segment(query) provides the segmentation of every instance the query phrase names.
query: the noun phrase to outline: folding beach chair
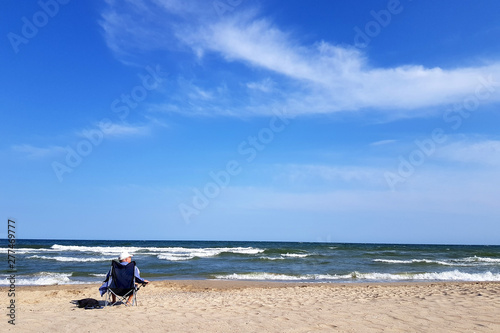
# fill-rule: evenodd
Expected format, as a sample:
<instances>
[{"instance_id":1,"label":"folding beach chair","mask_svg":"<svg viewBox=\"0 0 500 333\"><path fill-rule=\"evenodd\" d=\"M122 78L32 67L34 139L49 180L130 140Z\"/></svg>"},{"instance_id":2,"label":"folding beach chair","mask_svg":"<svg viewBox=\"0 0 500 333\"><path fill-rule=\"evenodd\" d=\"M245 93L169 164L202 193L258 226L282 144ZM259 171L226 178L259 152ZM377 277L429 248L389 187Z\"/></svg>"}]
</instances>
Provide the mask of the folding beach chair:
<instances>
[{"instance_id":1,"label":"folding beach chair","mask_svg":"<svg viewBox=\"0 0 500 333\"><path fill-rule=\"evenodd\" d=\"M122 265L119 261L113 259L111 267L110 275L105 282L108 282L108 286L106 296L105 306L114 305L120 301L127 305L128 297L133 294L132 305L137 305L136 294L140 287L136 287L136 282L141 284L140 280L136 281L135 274L135 268L136 264L134 260L126 265ZM116 298L116 302L112 302L112 297L114 294Z\"/></svg>"}]
</instances>

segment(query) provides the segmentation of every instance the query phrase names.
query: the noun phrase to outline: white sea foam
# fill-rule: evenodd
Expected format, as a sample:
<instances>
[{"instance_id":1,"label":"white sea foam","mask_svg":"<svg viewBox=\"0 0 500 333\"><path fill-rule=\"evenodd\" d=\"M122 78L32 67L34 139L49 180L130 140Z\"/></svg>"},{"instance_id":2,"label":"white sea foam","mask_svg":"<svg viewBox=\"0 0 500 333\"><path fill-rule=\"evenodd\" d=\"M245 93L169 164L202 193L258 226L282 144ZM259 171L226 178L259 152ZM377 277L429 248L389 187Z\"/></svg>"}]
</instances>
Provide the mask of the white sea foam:
<instances>
[{"instance_id":1,"label":"white sea foam","mask_svg":"<svg viewBox=\"0 0 500 333\"><path fill-rule=\"evenodd\" d=\"M53 251L62 252L82 252L99 253L103 255L113 255L117 256L122 252L126 251L130 253L135 253L146 248L136 247L115 247L97 246L91 247L93 246L70 246L54 244L51 248Z\"/></svg>"},{"instance_id":2,"label":"white sea foam","mask_svg":"<svg viewBox=\"0 0 500 333\"><path fill-rule=\"evenodd\" d=\"M496 273L487 272L483 273L469 273L461 272L457 270L452 271L437 273L428 273L418 274L414 276L414 279L427 280L447 280L447 281L451 280L466 281L500 281L500 274Z\"/></svg>"},{"instance_id":3,"label":"white sea foam","mask_svg":"<svg viewBox=\"0 0 500 333\"><path fill-rule=\"evenodd\" d=\"M285 253L287 254L282 254L283 257L301 258L304 258L309 256L309 254L299 254L289 253Z\"/></svg>"},{"instance_id":4,"label":"white sea foam","mask_svg":"<svg viewBox=\"0 0 500 333\"><path fill-rule=\"evenodd\" d=\"M89 275L97 277L105 277L108 275L106 274L101 274L103 273L99 274L92 273Z\"/></svg>"},{"instance_id":5,"label":"white sea foam","mask_svg":"<svg viewBox=\"0 0 500 333\"><path fill-rule=\"evenodd\" d=\"M27 254L31 253L50 252L54 252L54 250L53 249L41 248L16 248L12 249L6 248L0 248L0 253L8 253L9 249L11 252L10 252L11 254L13 250L15 254Z\"/></svg>"},{"instance_id":6,"label":"white sea foam","mask_svg":"<svg viewBox=\"0 0 500 333\"><path fill-rule=\"evenodd\" d=\"M245 273L241 274L233 273L235 274L219 275L215 276L216 279L233 280L302 280L307 279L303 276L295 276L283 274L267 273Z\"/></svg>"},{"instance_id":7,"label":"white sea foam","mask_svg":"<svg viewBox=\"0 0 500 333\"><path fill-rule=\"evenodd\" d=\"M264 252L264 249L249 247L225 247L203 248L167 247L130 247L82 246L71 246L55 244L48 248L23 248L15 249L15 254L35 254L31 258L61 261L72 261L89 262L106 261L111 260L118 256L121 252L126 251L134 255L140 254L143 255L155 255L160 259L173 261L188 260L192 259L196 257L200 258L213 257L224 253L245 254L252 255ZM38 254L47 254L52 253L63 254L66 252L79 252L89 254L105 256L110 257L88 258L83 258L56 256L43 256ZM7 248L0 248L0 253L7 253Z\"/></svg>"},{"instance_id":8,"label":"white sea foam","mask_svg":"<svg viewBox=\"0 0 500 333\"><path fill-rule=\"evenodd\" d=\"M265 256L261 256L260 259L267 260L284 260L285 258L281 256L279 257L273 257Z\"/></svg>"},{"instance_id":9,"label":"white sea foam","mask_svg":"<svg viewBox=\"0 0 500 333\"><path fill-rule=\"evenodd\" d=\"M479 257L475 256L473 257L462 258L456 259L440 260L420 259L399 260L391 259L374 259L373 262L379 262L393 264L404 264L425 263L442 265L447 266L463 266L490 265L500 265L500 259L496 258Z\"/></svg>"},{"instance_id":10,"label":"white sea foam","mask_svg":"<svg viewBox=\"0 0 500 333\"><path fill-rule=\"evenodd\" d=\"M295 281L308 280L349 280L354 281L358 280L375 281L410 281L414 280L425 281L500 281L500 274L488 272L482 273L466 273L455 270L446 272L434 273L420 273L416 274L408 273L395 274L385 273L366 273L352 272L351 274L341 275L319 274L312 274L296 276L292 275L269 273L236 273L224 275L219 275L215 276L216 279L235 280L258 280L262 281L267 280Z\"/></svg>"},{"instance_id":11,"label":"white sea foam","mask_svg":"<svg viewBox=\"0 0 500 333\"><path fill-rule=\"evenodd\" d=\"M20 275L16 276L16 285L44 285L67 284L79 284L84 282L73 281L69 280L73 273L60 273L42 272L38 273L24 276ZM8 277L1 279L0 281L0 285L9 285Z\"/></svg>"},{"instance_id":12,"label":"white sea foam","mask_svg":"<svg viewBox=\"0 0 500 333\"><path fill-rule=\"evenodd\" d=\"M256 248L248 247L237 247L231 248L227 247L221 248L186 248L178 247L176 248L161 248L161 250L157 250L157 255L158 259L173 261L177 261L188 260L195 258L202 258L213 257L221 254L222 253L248 254L252 255L264 252L264 250Z\"/></svg>"},{"instance_id":13,"label":"white sea foam","mask_svg":"<svg viewBox=\"0 0 500 333\"><path fill-rule=\"evenodd\" d=\"M236 273L224 275L219 275L215 276L216 279L235 280L270 280L291 281L314 280L328 280L347 279L351 278L351 275L340 275L318 274L299 275L299 276L292 275L260 272L255 273L242 273L240 274Z\"/></svg>"},{"instance_id":14,"label":"white sea foam","mask_svg":"<svg viewBox=\"0 0 500 333\"><path fill-rule=\"evenodd\" d=\"M453 271L426 273L411 274L411 273L400 274L378 273L369 273L365 274L361 273L353 273L356 279L377 280L423 280L456 281L500 281L500 274L488 272L482 273L469 273L461 272L458 270L453 270Z\"/></svg>"},{"instance_id":15,"label":"white sea foam","mask_svg":"<svg viewBox=\"0 0 500 333\"><path fill-rule=\"evenodd\" d=\"M123 251L127 251L132 254L155 255L160 259L173 260L188 260L197 257L209 257L216 256L222 253L249 254L257 254L262 252L265 250L251 247L231 247L209 248L195 248L173 247L107 247L69 246L55 244L50 249L62 252L69 251L99 253L103 255L117 255Z\"/></svg>"},{"instance_id":16,"label":"white sea foam","mask_svg":"<svg viewBox=\"0 0 500 333\"><path fill-rule=\"evenodd\" d=\"M309 256L309 254L303 254L285 253L287 254L282 254L279 256L275 257L265 256L261 256L260 259L269 260L283 260L289 258L305 258Z\"/></svg>"},{"instance_id":17,"label":"white sea foam","mask_svg":"<svg viewBox=\"0 0 500 333\"><path fill-rule=\"evenodd\" d=\"M400 260L386 259L375 259L372 261L377 262L387 263L396 264L405 264L422 263L426 263L433 264L431 263L449 266L460 266L459 264L449 263L449 262L433 260L423 259Z\"/></svg>"},{"instance_id":18,"label":"white sea foam","mask_svg":"<svg viewBox=\"0 0 500 333\"><path fill-rule=\"evenodd\" d=\"M133 253L138 252L142 250L146 250L149 248L133 247L99 247L77 246L68 246L55 244L49 248L15 248L14 250L16 254L28 254L51 253L78 252L97 253L104 255L109 255L118 256L121 252L126 251ZM5 248L0 248L0 253L7 253L9 249Z\"/></svg>"},{"instance_id":19,"label":"white sea foam","mask_svg":"<svg viewBox=\"0 0 500 333\"><path fill-rule=\"evenodd\" d=\"M172 253L168 254L161 254L157 255L158 260L159 259L171 261L183 261L193 259L195 256L188 253Z\"/></svg>"},{"instance_id":20,"label":"white sea foam","mask_svg":"<svg viewBox=\"0 0 500 333\"><path fill-rule=\"evenodd\" d=\"M493 263L500 264L500 258L493 258L481 257L473 256L475 257L470 257L462 259L461 260L465 262L478 262L489 263Z\"/></svg>"},{"instance_id":21,"label":"white sea foam","mask_svg":"<svg viewBox=\"0 0 500 333\"><path fill-rule=\"evenodd\" d=\"M52 260L64 262L91 262L110 261L114 259L115 258L107 258L103 257L95 258L86 258L66 257L57 256L53 257L49 256L44 256L35 255L27 257L27 259L35 259Z\"/></svg>"}]
</instances>

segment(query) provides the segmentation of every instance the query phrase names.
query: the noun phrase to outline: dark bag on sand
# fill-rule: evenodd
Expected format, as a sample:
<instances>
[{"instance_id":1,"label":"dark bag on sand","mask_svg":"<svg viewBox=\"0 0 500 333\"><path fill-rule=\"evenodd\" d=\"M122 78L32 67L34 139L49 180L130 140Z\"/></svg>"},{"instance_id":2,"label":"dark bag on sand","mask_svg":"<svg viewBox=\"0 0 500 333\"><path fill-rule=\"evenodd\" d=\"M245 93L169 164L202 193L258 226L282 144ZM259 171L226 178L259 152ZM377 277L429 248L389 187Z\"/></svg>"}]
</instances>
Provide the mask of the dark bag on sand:
<instances>
[{"instance_id":1,"label":"dark bag on sand","mask_svg":"<svg viewBox=\"0 0 500 333\"><path fill-rule=\"evenodd\" d=\"M79 308L92 309L96 308L100 309L101 307L98 300L91 298L86 298L77 301L78 305Z\"/></svg>"}]
</instances>

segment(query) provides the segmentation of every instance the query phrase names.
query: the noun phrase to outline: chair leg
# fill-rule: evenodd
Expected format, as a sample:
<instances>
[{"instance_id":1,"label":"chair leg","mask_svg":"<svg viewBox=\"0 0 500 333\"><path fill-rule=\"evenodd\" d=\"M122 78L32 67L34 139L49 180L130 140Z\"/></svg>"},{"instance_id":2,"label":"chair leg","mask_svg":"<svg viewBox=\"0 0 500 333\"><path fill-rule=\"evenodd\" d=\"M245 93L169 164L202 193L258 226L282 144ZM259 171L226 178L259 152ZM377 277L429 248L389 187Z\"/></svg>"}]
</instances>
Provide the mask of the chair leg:
<instances>
[{"instance_id":1,"label":"chair leg","mask_svg":"<svg viewBox=\"0 0 500 333\"><path fill-rule=\"evenodd\" d=\"M129 296L128 297L126 302L126 306L137 306L136 294L137 293L133 292L134 293Z\"/></svg>"},{"instance_id":2,"label":"chair leg","mask_svg":"<svg viewBox=\"0 0 500 333\"><path fill-rule=\"evenodd\" d=\"M109 304L109 296L110 298L109 293L109 291L106 292L105 305L103 306L107 307Z\"/></svg>"},{"instance_id":3,"label":"chair leg","mask_svg":"<svg viewBox=\"0 0 500 333\"><path fill-rule=\"evenodd\" d=\"M105 304L105 308L107 306L112 306L116 304L117 304L121 297L114 294L110 291L109 290L106 294Z\"/></svg>"},{"instance_id":4,"label":"chair leg","mask_svg":"<svg viewBox=\"0 0 500 333\"><path fill-rule=\"evenodd\" d=\"M118 303L118 302L122 302L126 306L137 306L137 303L136 294L134 291L131 295L130 293L123 296L116 295L111 292L107 292L105 302L105 307L108 306L112 306ZM112 301L112 296L116 296L115 301Z\"/></svg>"}]
</instances>

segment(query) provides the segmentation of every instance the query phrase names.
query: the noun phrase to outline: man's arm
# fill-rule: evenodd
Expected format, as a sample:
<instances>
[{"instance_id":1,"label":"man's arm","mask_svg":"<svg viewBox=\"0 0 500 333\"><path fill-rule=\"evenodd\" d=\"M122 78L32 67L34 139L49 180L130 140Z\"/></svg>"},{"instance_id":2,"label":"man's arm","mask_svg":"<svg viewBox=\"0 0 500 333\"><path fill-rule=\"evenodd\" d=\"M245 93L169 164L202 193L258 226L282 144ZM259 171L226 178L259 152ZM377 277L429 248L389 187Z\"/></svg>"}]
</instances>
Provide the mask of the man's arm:
<instances>
[{"instance_id":1,"label":"man's arm","mask_svg":"<svg viewBox=\"0 0 500 333\"><path fill-rule=\"evenodd\" d=\"M140 276L140 272L137 266L135 266L135 281L141 283L147 283L145 284L149 283L149 281L141 278Z\"/></svg>"}]
</instances>

